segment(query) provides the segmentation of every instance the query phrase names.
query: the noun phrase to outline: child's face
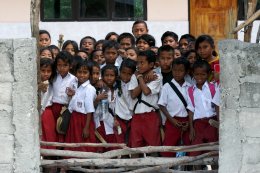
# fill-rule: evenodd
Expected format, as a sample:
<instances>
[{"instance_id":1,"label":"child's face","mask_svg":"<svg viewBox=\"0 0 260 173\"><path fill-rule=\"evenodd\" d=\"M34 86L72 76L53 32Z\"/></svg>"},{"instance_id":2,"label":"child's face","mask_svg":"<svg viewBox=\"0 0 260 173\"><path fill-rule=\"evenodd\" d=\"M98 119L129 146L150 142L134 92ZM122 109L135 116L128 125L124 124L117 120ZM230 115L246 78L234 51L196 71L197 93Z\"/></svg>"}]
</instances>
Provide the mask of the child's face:
<instances>
[{"instance_id":1,"label":"child's face","mask_svg":"<svg viewBox=\"0 0 260 173\"><path fill-rule=\"evenodd\" d=\"M138 50L140 51L144 51L149 49L150 48L149 44L145 41L146 40L140 39L137 43L136 45Z\"/></svg>"},{"instance_id":2,"label":"child's face","mask_svg":"<svg viewBox=\"0 0 260 173\"><path fill-rule=\"evenodd\" d=\"M163 41L163 45L168 45L174 48L178 47L178 42L175 41L173 37L169 36L168 36L166 37L165 37Z\"/></svg>"},{"instance_id":3,"label":"child's face","mask_svg":"<svg viewBox=\"0 0 260 173\"><path fill-rule=\"evenodd\" d=\"M188 40L186 39L182 39L179 41L179 45L183 53L187 52L189 48L188 46L189 46Z\"/></svg>"},{"instance_id":4,"label":"child's face","mask_svg":"<svg viewBox=\"0 0 260 173\"><path fill-rule=\"evenodd\" d=\"M96 45L95 49L98 50L102 50L103 46L103 45L104 44L100 43Z\"/></svg>"},{"instance_id":5,"label":"child's face","mask_svg":"<svg viewBox=\"0 0 260 173\"><path fill-rule=\"evenodd\" d=\"M88 55L84 52L78 52L77 55L81 57L83 59L88 59Z\"/></svg>"},{"instance_id":6,"label":"child's face","mask_svg":"<svg viewBox=\"0 0 260 173\"><path fill-rule=\"evenodd\" d=\"M43 33L45 34L40 34L39 37L39 46L42 47L46 47L50 45L51 44L51 40L49 36L48 35L48 34Z\"/></svg>"},{"instance_id":7,"label":"child's face","mask_svg":"<svg viewBox=\"0 0 260 173\"><path fill-rule=\"evenodd\" d=\"M205 60L207 60L211 58L212 57L212 53L214 49L207 41L204 41L200 43L199 44L197 52L200 57Z\"/></svg>"},{"instance_id":8,"label":"child's face","mask_svg":"<svg viewBox=\"0 0 260 173\"><path fill-rule=\"evenodd\" d=\"M137 61L137 52L136 54L135 50L131 49L128 49L126 52L128 58L133 60L136 61Z\"/></svg>"},{"instance_id":9,"label":"child's face","mask_svg":"<svg viewBox=\"0 0 260 173\"><path fill-rule=\"evenodd\" d=\"M207 80L209 75L206 70L205 68L196 68L195 67L194 72L193 74L197 85L198 85L202 86Z\"/></svg>"},{"instance_id":10,"label":"child's face","mask_svg":"<svg viewBox=\"0 0 260 173\"><path fill-rule=\"evenodd\" d=\"M89 79L89 75L90 75L89 71L87 67L81 67L77 70L76 75L77 79L78 77L78 82L81 84L85 82Z\"/></svg>"},{"instance_id":11,"label":"child's face","mask_svg":"<svg viewBox=\"0 0 260 173\"><path fill-rule=\"evenodd\" d=\"M68 44L65 48L65 51L69 52L70 54L74 56L75 54L75 50L72 44Z\"/></svg>"},{"instance_id":12,"label":"child's face","mask_svg":"<svg viewBox=\"0 0 260 173\"><path fill-rule=\"evenodd\" d=\"M147 57L145 56L138 56L137 61L137 66L139 73L143 74L151 70L152 68L153 70L154 63L150 63L147 61Z\"/></svg>"},{"instance_id":13,"label":"child's face","mask_svg":"<svg viewBox=\"0 0 260 173\"><path fill-rule=\"evenodd\" d=\"M175 49L174 52L174 57L175 59L181 57L181 53L179 49Z\"/></svg>"},{"instance_id":14,"label":"child's face","mask_svg":"<svg viewBox=\"0 0 260 173\"><path fill-rule=\"evenodd\" d=\"M196 60L196 53L195 52L191 52L191 54L190 52L187 58L187 59L190 63L192 66Z\"/></svg>"},{"instance_id":15,"label":"child's face","mask_svg":"<svg viewBox=\"0 0 260 173\"><path fill-rule=\"evenodd\" d=\"M120 72L120 78L123 82L128 83L130 80L133 73L131 68L125 67L123 67Z\"/></svg>"},{"instance_id":16,"label":"child's face","mask_svg":"<svg viewBox=\"0 0 260 173\"><path fill-rule=\"evenodd\" d=\"M65 77L68 73L70 69L70 64L69 63L64 61L60 59L58 59L57 62L57 70L59 74L63 77Z\"/></svg>"},{"instance_id":17,"label":"child's face","mask_svg":"<svg viewBox=\"0 0 260 173\"><path fill-rule=\"evenodd\" d=\"M113 64L114 66L117 57L118 55L118 53L116 49L114 48L107 48L106 50L105 48L104 54L105 60L107 64Z\"/></svg>"},{"instance_id":18,"label":"child's face","mask_svg":"<svg viewBox=\"0 0 260 173\"><path fill-rule=\"evenodd\" d=\"M103 79L105 83L106 83L108 87L113 87L114 84L116 80L116 75L114 71L115 70L109 69L107 69L104 73Z\"/></svg>"},{"instance_id":19,"label":"child's face","mask_svg":"<svg viewBox=\"0 0 260 173\"><path fill-rule=\"evenodd\" d=\"M54 60L59 52L59 50L57 49L53 49L51 50L52 52Z\"/></svg>"},{"instance_id":20,"label":"child's face","mask_svg":"<svg viewBox=\"0 0 260 173\"><path fill-rule=\"evenodd\" d=\"M40 55L40 57L48 58L52 59L52 52L51 54L50 50L43 50Z\"/></svg>"},{"instance_id":21,"label":"child's face","mask_svg":"<svg viewBox=\"0 0 260 173\"><path fill-rule=\"evenodd\" d=\"M185 74L186 76L186 71L184 65L182 64L174 64L172 68L172 71L173 77L176 81L177 82L183 82L184 80Z\"/></svg>"},{"instance_id":22,"label":"child's face","mask_svg":"<svg viewBox=\"0 0 260 173\"><path fill-rule=\"evenodd\" d=\"M84 39L82 43L82 48L85 48L88 53L90 54L94 49L94 43L92 39L86 38L88 39Z\"/></svg>"},{"instance_id":23,"label":"child's face","mask_svg":"<svg viewBox=\"0 0 260 173\"><path fill-rule=\"evenodd\" d=\"M103 52L101 51L96 51L94 55L93 60L94 61L98 62L99 65L101 65L105 63L105 59L103 55Z\"/></svg>"},{"instance_id":24,"label":"child's face","mask_svg":"<svg viewBox=\"0 0 260 173\"><path fill-rule=\"evenodd\" d=\"M116 35L111 35L109 39L111 41L117 41L118 36Z\"/></svg>"},{"instance_id":25,"label":"child's face","mask_svg":"<svg viewBox=\"0 0 260 173\"><path fill-rule=\"evenodd\" d=\"M100 74L100 68L99 68L95 66L93 66L92 71L92 75L91 80L92 78L92 84L96 84L99 80Z\"/></svg>"},{"instance_id":26,"label":"child's face","mask_svg":"<svg viewBox=\"0 0 260 173\"><path fill-rule=\"evenodd\" d=\"M145 25L146 24L140 23L135 25L134 25L132 29L132 31L133 35L137 38L144 34L148 34L148 30Z\"/></svg>"},{"instance_id":27,"label":"child's face","mask_svg":"<svg viewBox=\"0 0 260 173\"><path fill-rule=\"evenodd\" d=\"M131 39L129 38L123 38L120 42L120 47L121 49L125 49L129 48L133 46L131 42Z\"/></svg>"},{"instance_id":28,"label":"child's face","mask_svg":"<svg viewBox=\"0 0 260 173\"><path fill-rule=\"evenodd\" d=\"M159 61L162 72L165 72L170 70L171 68L172 63L174 58L173 52L163 51L162 51L159 56Z\"/></svg>"},{"instance_id":29,"label":"child's face","mask_svg":"<svg viewBox=\"0 0 260 173\"><path fill-rule=\"evenodd\" d=\"M51 66L42 66L40 69L41 81L44 81L49 80L50 77L52 73L52 69Z\"/></svg>"}]
</instances>

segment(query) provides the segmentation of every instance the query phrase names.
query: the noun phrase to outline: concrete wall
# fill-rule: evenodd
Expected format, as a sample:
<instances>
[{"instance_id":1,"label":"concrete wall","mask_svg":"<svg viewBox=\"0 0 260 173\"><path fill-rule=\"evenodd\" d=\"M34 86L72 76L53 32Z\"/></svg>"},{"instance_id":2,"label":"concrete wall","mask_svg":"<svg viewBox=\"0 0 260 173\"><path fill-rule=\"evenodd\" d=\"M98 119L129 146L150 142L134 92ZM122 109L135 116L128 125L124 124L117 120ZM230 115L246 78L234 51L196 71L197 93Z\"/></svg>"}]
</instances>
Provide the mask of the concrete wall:
<instances>
[{"instance_id":1,"label":"concrete wall","mask_svg":"<svg viewBox=\"0 0 260 173\"><path fill-rule=\"evenodd\" d=\"M259 131L260 123L260 45L245 43L233 40L229 40L220 42L219 47L221 70L222 101L221 106L220 144L220 166L219 173L256 173L260 172L260 129Z\"/></svg>"},{"instance_id":2,"label":"concrete wall","mask_svg":"<svg viewBox=\"0 0 260 173\"><path fill-rule=\"evenodd\" d=\"M35 173L39 172L39 165L40 161L39 148L38 122L37 103L36 59L35 40L27 39L17 39L15 40L9 39L7 40L0 40L0 116L0 173L9 173L13 172L18 173Z\"/></svg>"}]
</instances>

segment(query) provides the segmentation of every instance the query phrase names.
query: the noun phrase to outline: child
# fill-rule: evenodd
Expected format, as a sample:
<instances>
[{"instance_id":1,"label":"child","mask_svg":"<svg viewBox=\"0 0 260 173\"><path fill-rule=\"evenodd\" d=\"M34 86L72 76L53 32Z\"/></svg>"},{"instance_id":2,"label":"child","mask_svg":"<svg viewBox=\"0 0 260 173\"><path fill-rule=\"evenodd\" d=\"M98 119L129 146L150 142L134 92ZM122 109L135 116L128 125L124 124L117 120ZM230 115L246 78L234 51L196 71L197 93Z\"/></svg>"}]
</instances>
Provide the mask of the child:
<instances>
[{"instance_id":1,"label":"child","mask_svg":"<svg viewBox=\"0 0 260 173\"><path fill-rule=\"evenodd\" d=\"M189 63L185 58L180 58L174 60L172 64L172 71L173 79L169 82L164 85L161 92L160 98L158 102L160 109L167 118L165 125L165 138L163 142L163 146L176 146L182 141L184 145L189 145L188 118L188 114L186 109L187 103L186 101L188 97L187 92L189 86L190 88L190 84L184 80L184 78L188 71L189 67ZM176 153L166 152L161 154L162 156L167 157L172 157ZM171 85L174 85L177 92L173 89Z\"/></svg>"},{"instance_id":2,"label":"child","mask_svg":"<svg viewBox=\"0 0 260 173\"><path fill-rule=\"evenodd\" d=\"M214 41L212 37L208 35L202 35L198 37L195 43L195 49L199 56L201 58L209 63L211 67L212 73L209 77L209 81L213 81L213 80L217 81L220 79L214 79L213 73L214 74L215 72L218 65L219 67L219 58L215 50L215 48Z\"/></svg>"},{"instance_id":3,"label":"child","mask_svg":"<svg viewBox=\"0 0 260 173\"><path fill-rule=\"evenodd\" d=\"M53 78L53 97L52 102L53 102L52 106L52 110L53 116L55 120L55 125L56 123L60 113L63 106L68 105L70 99L74 94L77 87L77 82L76 84L75 76L69 73L72 63L72 55L69 53L65 51L61 51L57 56L54 63L54 68L53 73L54 71ZM64 137L63 135L59 135L57 141L62 142L64 141Z\"/></svg>"},{"instance_id":4,"label":"child","mask_svg":"<svg viewBox=\"0 0 260 173\"><path fill-rule=\"evenodd\" d=\"M127 47L126 52L127 58L131 59L135 61L137 61L138 50L136 48L132 47L128 48Z\"/></svg>"},{"instance_id":5,"label":"child","mask_svg":"<svg viewBox=\"0 0 260 173\"><path fill-rule=\"evenodd\" d=\"M115 112L114 114L115 102L115 98L117 90L115 87L117 76L118 78L118 71L116 67L114 65L108 64L102 68L101 75L105 85L102 89L100 95L98 95L95 101L95 103L99 103L95 113L94 114L95 118L95 122L97 130L106 142L111 143L115 143L116 140L115 137L113 128L114 124L114 120ZM108 151L112 148L107 148L109 149L102 149ZM104 103L104 101L107 101L107 103ZM106 104L104 106L101 104Z\"/></svg>"},{"instance_id":6,"label":"child","mask_svg":"<svg viewBox=\"0 0 260 173\"><path fill-rule=\"evenodd\" d=\"M120 83L118 87L118 92L117 90L116 94L115 113L116 117L114 117L114 124L115 128L114 129L114 133L116 138L116 142L119 143L124 143L128 144L129 138L129 134L126 134L129 132L130 126L130 121L132 117L133 112L129 109L133 103L131 102L133 101L128 90L128 88L130 81L131 77L134 73L136 69L136 62L130 59L125 59L122 63L120 67Z\"/></svg>"},{"instance_id":7,"label":"child","mask_svg":"<svg viewBox=\"0 0 260 173\"><path fill-rule=\"evenodd\" d=\"M168 45L163 45L165 46L161 46L158 51L159 62L161 70L162 78L163 78L162 80L163 86L166 83L171 81L173 77L172 72L172 63L174 59L174 48Z\"/></svg>"},{"instance_id":8,"label":"child","mask_svg":"<svg viewBox=\"0 0 260 173\"><path fill-rule=\"evenodd\" d=\"M206 82L210 74L211 70L210 66L207 61L203 60L197 60L193 66L193 71L194 77L196 81L196 85L191 86L188 90L188 104L187 109L189 110L190 138L192 145L201 144L207 142L214 142L218 141L218 129L210 125L209 122L210 119L219 120L219 110L220 94L218 88L214 86L214 84ZM191 152L190 155L195 156L201 154L201 152Z\"/></svg>"},{"instance_id":9,"label":"child","mask_svg":"<svg viewBox=\"0 0 260 173\"><path fill-rule=\"evenodd\" d=\"M102 49L104 57L105 57L105 62L104 66L108 64L113 65L115 65L118 69L120 65L117 61L116 62L118 55L118 51L117 51L119 48L119 44L117 42L113 41L109 41L107 42L103 45L103 49Z\"/></svg>"},{"instance_id":10,"label":"child","mask_svg":"<svg viewBox=\"0 0 260 173\"><path fill-rule=\"evenodd\" d=\"M106 35L105 40L116 41L117 41L118 37L118 34L114 32L110 32Z\"/></svg>"},{"instance_id":11,"label":"child","mask_svg":"<svg viewBox=\"0 0 260 173\"><path fill-rule=\"evenodd\" d=\"M141 20L138 20L134 22L132 28L132 32L136 39L142 35L144 34L148 34L148 27L145 21Z\"/></svg>"},{"instance_id":12,"label":"child","mask_svg":"<svg viewBox=\"0 0 260 173\"><path fill-rule=\"evenodd\" d=\"M89 67L92 73L91 74L90 79L91 85L92 85L96 88L97 92L99 88L98 83L98 82L100 78L100 66L97 62L93 61L89 61L88 64Z\"/></svg>"},{"instance_id":13,"label":"child","mask_svg":"<svg viewBox=\"0 0 260 173\"><path fill-rule=\"evenodd\" d=\"M68 52L73 56L75 56L77 54L78 50L79 50L78 45L75 41L71 40L68 40L64 42L62 48L63 51L67 51Z\"/></svg>"},{"instance_id":14,"label":"child","mask_svg":"<svg viewBox=\"0 0 260 173\"><path fill-rule=\"evenodd\" d=\"M117 41L118 41L120 49L125 49L135 46L135 40L134 36L130 33L124 33L120 34Z\"/></svg>"},{"instance_id":15,"label":"child","mask_svg":"<svg viewBox=\"0 0 260 173\"><path fill-rule=\"evenodd\" d=\"M155 40L153 36L148 34L143 34L143 35L137 38L136 42L136 46L139 51L144 51L149 49L154 46L155 46Z\"/></svg>"},{"instance_id":16,"label":"child","mask_svg":"<svg viewBox=\"0 0 260 173\"><path fill-rule=\"evenodd\" d=\"M102 50L103 49L103 45L107 42L108 42L108 40L100 39L102 40L98 40L95 45L94 48L96 50Z\"/></svg>"},{"instance_id":17,"label":"child","mask_svg":"<svg viewBox=\"0 0 260 173\"><path fill-rule=\"evenodd\" d=\"M176 59L181 57L182 56L181 49L178 47L174 49L174 58Z\"/></svg>"},{"instance_id":18,"label":"child","mask_svg":"<svg viewBox=\"0 0 260 173\"><path fill-rule=\"evenodd\" d=\"M91 53L90 60L97 62L100 66L102 68L104 66L105 62L105 58L104 58L102 50L95 50Z\"/></svg>"},{"instance_id":19,"label":"child","mask_svg":"<svg viewBox=\"0 0 260 173\"><path fill-rule=\"evenodd\" d=\"M51 50L53 57L54 61L57 55L60 51L58 47L54 45L50 45L49 48Z\"/></svg>"},{"instance_id":20,"label":"child","mask_svg":"<svg viewBox=\"0 0 260 173\"><path fill-rule=\"evenodd\" d=\"M95 127L93 117L93 111L95 113L94 102L96 95L96 91L94 87L90 83L89 79L91 72L88 66L86 61L82 61L77 65L75 70L78 83L78 87L74 95L71 100L68 108L70 112L72 112L68 129L65 140L66 143L95 143L96 141L95 135L94 130L95 132ZM95 152L95 148L87 147L78 147L74 148L65 148L68 150L80 151L91 152Z\"/></svg>"},{"instance_id":21,"label":"child","mask_svg":"<svg viewBox=\"0 0 260 173\"><path fill-rule=\"evenodd\" d=\"M51 44L51 37L49 32L45 30L40 30L39 33L39 46L40 48L47 47Z\"/></svg>"},{"instance_id":22,"label":"child","mask_svg":"<svg viewBox=\"0 0 260 173\"><path fill-rule=\"evenodd\" d=\"M87 60L88 60L88 53L84 50L79 50L77 53L78 56L81 56L82 59Z\"/></svg>"},{"instance_id":23,"label":"child","mask_svg":"<svg viewBox=\"0 0 260 173\"><path fill-rule=\"evenodd\" d=\"M177 48L178 46L178 35L175 33L170 31L166 31L162 36L161 39L162 45L169 45L174 48Z\"/></svg>"},{"instance_id":24,"label":"child","mask_svg":"<svg viewBox=\"0 0 260 173\"><path fill-rule=\"evenodd\" d=\"M85 36L87 37L82 38L80 42L80 49L83 50L87 51L89 55L90 55L93 50L94 50L94 46L96 43L96 42L95 38L94 38L90 36Z\"/></svg>"},{"instance_id":25,"label":"child","mask_svg":"<svg viewBox=\"0 0 260 173\"><path fill-rule=\"evenodd\" d=\"M190 67L191 69L194 63L197 59L197 54L195 50L194 49L190 49L192 50L187 51L185 55L183 56L189 61L190 65Z\"/></svg>"},{"instance_id":26,"label":"child","mask_svg":"<svg viewBox=\"0 0 260 173\"><path fill-rule=\"evenodd\" d=\"M183 34L185 35L182 35L179 41L179 44L182 54L184 54L191 49L194 49L194 44L196 40L196 39L193 35L187 34Z\"/></svg>"},{"instance_id":27,"label":"child","mask_svg":"<svg viewBox=\"0 0 260 173\"><path fill-rule=\"evenodd\" d=\"M156 74L157 78L153 81L147 83L143 82L146 75L153 71L154 66L156 59L155 54L152 50L148 50L139 53L137 60L137 65L138 71L133 75L132 75L130 83L128 88L130 91L132 99L135 99L135 103L132 109L134 114L132 118L131 125L131 130L130 134L131 138L131 147L154 146L158 146L161 144L160 137L160 119L157 113L158 108L157 104L160 90L161 86L161 77Z\"/></svg>"},{"instance_id":28,"label":"child","mask_svg":"<svg viewBox=\"0 0 260 173\"><path fill-rule=\"evenodd\" d=\"M44 47L40 49L40 57L42 58L46 58L53 59L53 55L49 47Z\"/></svg>"},{"instance_id":29,"label":"child","mask_svg":"<svg viewBox=\"0 0 260 173\"><path fill-rule=\"evenodd\" d=\"M77 55L73 57L70 70L69 71L71 74L76 75L76 69L75 71L77 64L79 64L79 63L84 61L85 60L81 58L83 57L81 57Z\"/></svg>"}]
</instances>

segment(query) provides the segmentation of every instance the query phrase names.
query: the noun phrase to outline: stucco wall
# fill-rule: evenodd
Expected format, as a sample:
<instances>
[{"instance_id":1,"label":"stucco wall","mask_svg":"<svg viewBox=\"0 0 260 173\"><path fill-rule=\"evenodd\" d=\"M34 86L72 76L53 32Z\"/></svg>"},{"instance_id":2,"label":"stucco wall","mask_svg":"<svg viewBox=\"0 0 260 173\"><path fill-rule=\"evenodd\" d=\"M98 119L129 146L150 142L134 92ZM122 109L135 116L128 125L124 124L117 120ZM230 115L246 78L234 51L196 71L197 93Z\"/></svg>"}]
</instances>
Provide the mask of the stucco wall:
<instances>
[{"instance_id":1,"label":"stucco wall","mask_svg":"<svg viewBox=\"0 0 260 173\"><path fill-rule=\"evenodd\" d=\"M222 100L221 105L220 145L220 157L219 162L220 166L219 171L221 173L260 173L260 133L259 129L260 125L259 112L260 114L260 45L245 43L235 40L228 40L226 41L220 42L219 46L221 73Z\"/></svg>"},{"instance_id":2,"label":"stucco wall","mask_svg":"<svg viewBox=\"0 0 260 173\"><path fill-rule=\"evenodd\" d=\"M40 160L39 149L38 121L37 104L36 60L35 45L35 40L29 39L17 39L15 40L10 39L6 40L0 40L0 116L0 173L9 173L13 172L18 173L38 173Z\"/></svg>"}]
</instances>

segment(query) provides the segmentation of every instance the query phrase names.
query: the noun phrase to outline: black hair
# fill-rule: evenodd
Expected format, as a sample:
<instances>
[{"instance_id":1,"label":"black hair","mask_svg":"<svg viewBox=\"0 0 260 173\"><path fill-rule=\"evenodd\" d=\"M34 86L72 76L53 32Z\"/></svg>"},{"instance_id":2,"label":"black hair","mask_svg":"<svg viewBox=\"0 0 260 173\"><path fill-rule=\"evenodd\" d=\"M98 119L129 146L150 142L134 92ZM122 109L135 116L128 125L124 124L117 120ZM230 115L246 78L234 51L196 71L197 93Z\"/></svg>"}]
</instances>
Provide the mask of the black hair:
<instances>
[{"instance_id":1,"label":"black hair","mask_svg":"<svg viewBox=\"0 0 260 173\"><path fill-rule=\"evenodd\" d=\"M65 51L62 51L58 53L54 62L54 67L56 68L58 60L61 60L69 64L70 65L72 65L73 57L71 54Z\"/></svg>"},{"instance_id":2,"label":"black hair","mask_svg":"<svg viewBox=\"0 0 260 173\"><path fill-rule=\"evenodd\" d=\"M205 68L206 71L209 75L211 72L211 66L210 65L206 60L198 59L198 61L197 59L193 65L192 70L193 68L193 73L195 69L198 68Z\"/></svg>"},{"instance_id":3,"label":"black hair","mask_svg":"<svg viewBox=\"0 0 260 173\"><path fill-rule=\"evenodd\" d=\"M130 47L125 49L126 51L131 49L135 51L138 56L139 50L135 47Z\"/></svg>"},{"instance_id":4,"label":"black hair","mask_svg":"<svg viewBox=\"0 0 260 173\"><path fill-rule=\"evenodd\" d=\"M77 53L79 49L78 46L77 42L72 40L67 40L63 43L62 50L66 50L65 49L70 43L73 47L76 54Z\"/></svg>"},{"instance_id":5,"label":"black hair","mask_svg":"<svg viewBox=\"0 0 260 173\"><path fill-rule=\"evenodd\" d=\"M49 58L40 58L40 69L42 67L46 67L50 66L52 69L53 65L53 60Z\"/></svg>"},{"instance_id":6,"label":"black hair","mask_svg":"<svg viewBox=\"0 0 260 173\"><path fill-rule=\"evenodd\" d=\"M106 35L105 40L109 40L112 35L116 35L118 38L118 34L115 32L110 32Z\"/></svg>"},{"instance_id":7,"label":"black hair","mask_svg":"<svg viewBox=\"0 0 260 173\"><path fill-rule=\"evenodd\" d=\"M47 50L50 51L52 58L53 60L53 54L50 48L48 47L42 47L44 48L40 48L40 55L43 51Z\"/></svg>"},{"instance_id":8,"label":"black hair","mask_svg":"<svg viewBox=\"0 0 260 173\"><path fill-rule=\"evenodd\" d=\"M95 43L94 48L94 49L98 49L96 48L98 44L102 44L102 49L103 47L103 45L109 40L100 39L102 40L99 40Z\"/></svg>"},{"instance_id":9,"label":"black hair","mask_svg":"<svg viewBox=\"0 0 260 173\"><path fill-rule=\"evenodd\" d=\"M185 71L188 72L190 65L189 61L185 58L183 57L179 57L181 58L174 59L174 61L172 63L172 67L175 65L184 65Z\"/></svg>"},{"instance_id":10,"label":"black hair","mask_svg":"<svg viewBox=\"0 0 260 173\"><path fill-rule=\"evenodd\" d=\"M98 49L94 49L91 53L89 57L90 60L93 61L94 56L97 51L99 51L103 52L103 51Z\"/></svg>"},{"instance_id":11,"label":"black hair","mask_svg":"<svg viewBox=\"0 0 260 173\"><path fill-rule=\"evenodd\" d=\"M83 61L78 62L75 67L75 71L74 69L75 73L76 74L78 70L82 67L83 67L87 68L90 74L92 73L91 70L88 65L87 61L81 60Z\"/></svg>"},{"instance_id":12,"label":"black hair","mask_svg":"<svg viewBox=\"0 0 260 173\"><path fill-rule=\"evenodd\" d=\"M59 51L60 53L60 49L55 45L51 45L47 47L52 50L53 49L55 49Z\"/></svg>"},{"instance_id":13,"label":"black hair","mask_svg":"<svg viewBox=\"0 0 260 173\"><path fill-rule=\"evenodd\" d=\"M184 55L185 58L189 58L188 57L191 53L195 53L197 58L197 54L196 50L192 49L190 50L188 50Z\"/></svg>"},{"instance_id":14,"label":"black hair","mask_svg":"<svg viewBox=\"0 0 260 173\"><path fill-rule=\"evenodd\" d=\"M93 67L96 67L100 69L100 66L97 62L90 60L88 61L87 62L88 66L91 71L92 72L93 71ZM91 76L92 74L91 72Z\"/></svg>"},{"instance_id":15,"label":"black hair","mask_svg":"<svg viewBox=\"0 0 260 173\"><path fill-rule=\"evenodd\" d=\"M143 20L138 20L134 22L132 26L132 30L133 29L135 25L140 24L144 24L147 30L148 30L148 28L147 23Z\"/></svg>"},{"instance_id":16,"label":"black hair","mask_svg":"<svg viewBox=\"0 0 260 173\"><path fill-rule=\"evenodd\" d=\"M158 56L160 56L161 52L166 51L167 52L171 52L173 55L174 57L174 48L169 45L165 45L161 46L158 50Z\"/></svg>"},{"instance_id":17,"label":"black hair","mask_svg":"<svg viewBox=\"0 0 260 173\"><path fill-rule=\"evenodd\" d=\"M196 39L193 35L189 34L185 34L181 36L180 39L180 40L185 39L189 42L187 43L194 42L196 41Z\"/></svg>"},{"instance_id":18,"label":"black hair","mask_svg":"<svg viewBox=\"0 0 260 173\"><path fill-rule=\"evenodd\" d=\"M201 35L196 39L195 46L195 50L198 51L199 45L201 43L205 41L209 43L212 48L215 48L214 39L209 35ZM217 56L217 54L215 50L212 52L212 54L213 56Z\"/></svg>"},{"instance_id":19,"label":"black hair","mask_svg":"<svg viewBox=\"0 0 260 173\"><path fill-rule=\"evenodd\" d=\"M125 32L125 33L120 34L117 40L118 43L120 43L122 39L129 38L133 47L135 44L135 37L130 33Z\"/></svg>"},{"instance_id":20,"label":"black hair","mask_svg":"<svg viewBox=\"0 0 260 173\"><path fill-rule=\"evenodd\" d=\"M81 56L75 55L74 57L73 55L72 62L70 72L71 73L74 75L76 74L76 68L78 64L84 61L84 60Z\"/></svg>"},{"instance_id":21,"label":"black hair","mask_svg":"<svg viewBox=\"0 0 260 173\"><path fill-rule=\"evenodd\" d=\"M89 55L87 51L85 50L80 50L76 53L80 53L81 52L86 54L88 58Z\"/></svg>"},{"instance_id":22,"label":"black hair","mask_svg":"<svg viewBox=\"0 0 260 173\"><path fill-rule=\"evenodd\" d=\"M124 67L129 68L133 71L132 72L133 74L136 70L136 65L137 65L136 61L135 61L131 59L127 58L128 59L123 60L120 67L119 71L123 71L122 70Z\"/></svg>"},{"instance_id":23,"label":"black hair","mask_svg":"<svg viewBox=\"0 0 260 173\"><path fill-rule=\"evenodd\" d=\"M93 41L93 45L97 44L96 43L96 39L90 36L87 36L83 37L80 41L80 49L82 49L82 45L84 40L87 39L91 39Z\"/></svg>"},{"instance_id":24,"label":"black hair","mask_svg":"<svg viewBox=\"0 0 260 173\"><path fill-rule=\"evenodd\" d=\"M104 53L106 49L115 48L117 51L119 48L119 43L115 41L109 41L111 40L108 41L103 44L103 48L102 49L103 53Z\"/></svg>"},{"instance_id":25,"label":"black hair","mask_svg":"<svg viewBox=\"0 0 260 173\"><path fill-rule=\"evenodd\" d=\"M156 55L153 51L149 50L145 50L147 51L143 51L139 52L138 56L145 56L147 61L149 62L147 63L155 63L156 61Z\"/></svg>"},{"instance_id":26,"label":"black hair","mask_svg":"<svg viewBox=\"0 0 260 173\"><path fill-rule=\"evenodd\" d=\"M152 35L148 34L145 34L141 35L141 36L137 38L136 43L136 44L141 40L143 40L147 42L150 47L155 46L155 39Z\"/></svg>"},{"instance_id":27,"label":"black hair","mask_svg":"<svg viewBox=\"0 0 260 173\"><path fill-rule=\"evenodd\" d=\"M51 38L50 33L46 30L39 30L39 35L46 34L48 35L51 40Z\"/></svg>"},{"instance_id":28,"label":"black hair","mask_svg":"<svg viewBox=\"0 0 260 173\"><path fill-rule=\"evenodd\" d=\"M106 71L107 70L113 70L117 79L118 75L118 68L114 65L108 64L104 66L101 70L101 75L103 78Z\"/></svg>"},{"instance_id":29,"label":"black hair","mask_svg":"<svg viewBox=\"0 0 260 173\"><path fill-rule=\"evenodd\" d=\"M162 36L161 39L162 45L163 43L165 38L168 37L172 37L177 43L178 41L178 35L174 32L170 31L166 31Z\"/></svg>"}]
</instances>

